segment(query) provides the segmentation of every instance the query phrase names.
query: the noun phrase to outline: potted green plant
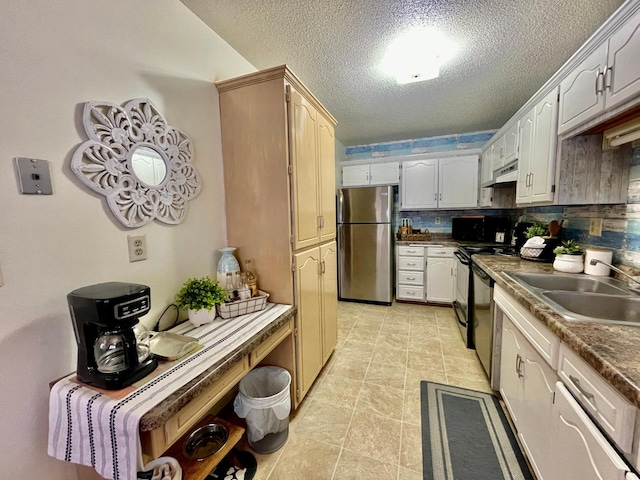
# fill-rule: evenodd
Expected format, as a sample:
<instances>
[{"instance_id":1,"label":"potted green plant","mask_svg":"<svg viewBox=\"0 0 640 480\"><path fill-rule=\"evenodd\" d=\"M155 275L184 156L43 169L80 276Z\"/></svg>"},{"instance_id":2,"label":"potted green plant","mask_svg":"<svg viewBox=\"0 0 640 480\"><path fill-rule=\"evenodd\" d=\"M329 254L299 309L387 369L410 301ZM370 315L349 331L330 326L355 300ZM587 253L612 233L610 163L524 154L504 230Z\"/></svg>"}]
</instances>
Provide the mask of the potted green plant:
<instances>
[{"instance_id":1,"label":"potted green plant","mask_svg":"<svg viewBox=\"0 0 640 480\"><path fill-rule=\"evenodd\" d=\"M562 242L562 244L554 249L553 252L556 256L553 265L554 269L562 272L571 273L581 273L584 269L583 250L581 246L572 240L567 240Z\"/></svg>"},{"instance_id":2,"label":"potted green plant","mask_svg":"<svg viewBox=\"0 0 640 480\"><path fill-rule=\"evenodd\" d=\"M527 239L532 238L537 236L542 237L548 234L548 230L546 225L542 223L536 222L526 230L525 235Z\"/></svg>"},{"instance_id":3,"label":"potted green plant","mask_svg":"<svg viewBox=\"0 0 640 480\"><path fill-rule=\"evenodd\" d=\"M182 286L180 290L176 295L176 303L179 308L184 310L188 310L189 319L194 325L198 326L211 322L215 319L216 311L215 306L224 303L227 297L227 293L218 283L213 281L207 276L202 278L189 278Z\"/></svg>"}]
</instances>

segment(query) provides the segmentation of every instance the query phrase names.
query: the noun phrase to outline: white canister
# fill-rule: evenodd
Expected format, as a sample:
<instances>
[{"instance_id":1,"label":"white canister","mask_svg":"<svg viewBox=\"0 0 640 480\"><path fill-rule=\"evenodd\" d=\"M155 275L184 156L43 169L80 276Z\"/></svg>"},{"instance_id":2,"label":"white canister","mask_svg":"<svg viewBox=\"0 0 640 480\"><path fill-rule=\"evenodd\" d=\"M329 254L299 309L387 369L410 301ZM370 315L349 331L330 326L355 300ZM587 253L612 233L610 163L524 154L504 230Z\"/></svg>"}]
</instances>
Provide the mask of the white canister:
<instances>
[{"instance_id":1,"label":"white canister","mask_svg":"<svg viewBox=\"0 0 640 480\"><path fill-rule=\"evenodd\" d=\"M610 276L610 268L600 263L591 266L591 260L594 259L610 264L612 263L612 250L604 248L598 248L590 247L585 249L585 260L584 273L586 274L598 276Z\"/></svg>"}]
</instances>

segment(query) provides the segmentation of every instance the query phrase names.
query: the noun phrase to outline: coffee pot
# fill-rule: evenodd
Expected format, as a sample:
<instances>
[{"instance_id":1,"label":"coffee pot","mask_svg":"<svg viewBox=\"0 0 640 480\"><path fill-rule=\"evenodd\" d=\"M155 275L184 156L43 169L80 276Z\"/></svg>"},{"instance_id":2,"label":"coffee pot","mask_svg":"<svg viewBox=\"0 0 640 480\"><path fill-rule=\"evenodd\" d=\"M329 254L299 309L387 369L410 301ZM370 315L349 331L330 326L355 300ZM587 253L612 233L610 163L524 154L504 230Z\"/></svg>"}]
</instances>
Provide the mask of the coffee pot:
<instances>
[{"instance_id":1,"label":"coffee pot","mask_svg":"<svg viewBox=\"0 0 640 480\"><path fill-rule=\"evenodd\" d=\"M150 310L150 288L144 285L119 282L109 282L76 289L67 295L68 302L78 348L77 367L78 380L105 389L120 389L131 384L152 372L157 366L157 361L150 352L148 339L144 335L137 337L134 327L138 324L139 318Z\"/></svg>"}]
</instances>

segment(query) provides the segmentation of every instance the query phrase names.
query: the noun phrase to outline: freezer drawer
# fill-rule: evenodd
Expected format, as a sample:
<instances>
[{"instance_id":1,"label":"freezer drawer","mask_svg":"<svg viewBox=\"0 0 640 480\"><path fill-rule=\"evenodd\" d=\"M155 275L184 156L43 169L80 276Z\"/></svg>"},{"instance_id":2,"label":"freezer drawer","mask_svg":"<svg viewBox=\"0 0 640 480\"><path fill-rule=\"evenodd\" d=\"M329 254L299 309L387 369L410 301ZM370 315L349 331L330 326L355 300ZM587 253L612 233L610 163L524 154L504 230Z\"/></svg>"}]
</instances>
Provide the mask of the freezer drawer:
<instances>
[{"instance_id":1,"label":"freezer drawer","mask_svg":"<svg viewBox=\"0 0 640 480\"><path fill-rule=\"evenodd\" d=\"M393 298L392 277L393 254L392 249L392 233L390 224L339 224L338 229L339 259L339 295L340 299L366 301L390 304Z\"/></svg>"}]
</instances>

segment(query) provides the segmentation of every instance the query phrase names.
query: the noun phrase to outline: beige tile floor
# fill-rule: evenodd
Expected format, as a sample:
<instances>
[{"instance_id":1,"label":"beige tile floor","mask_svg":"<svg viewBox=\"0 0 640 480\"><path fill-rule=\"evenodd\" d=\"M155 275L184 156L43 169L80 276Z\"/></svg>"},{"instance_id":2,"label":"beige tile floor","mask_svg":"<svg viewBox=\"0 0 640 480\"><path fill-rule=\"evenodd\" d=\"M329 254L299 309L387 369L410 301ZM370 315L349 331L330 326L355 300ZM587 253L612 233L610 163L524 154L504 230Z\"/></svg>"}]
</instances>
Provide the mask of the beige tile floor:
<instances>
[{"instance_id":1,"label":"beige tile floor","mask_svg":"<svg viewBox=\"0 0 640 480\"><path fill-rule=\"evenodd\" d=\"M475 353L464 346L451 308L397 303L390 307L341 302L338 307L339 335L337 348L301 405L291 416L289 439L284 447L270 455L255 455L258 460L257 480L303 480L422 480L419 388L420 380L430 380L490 392L489 384Z\"/></svg>"}]
</instances>

